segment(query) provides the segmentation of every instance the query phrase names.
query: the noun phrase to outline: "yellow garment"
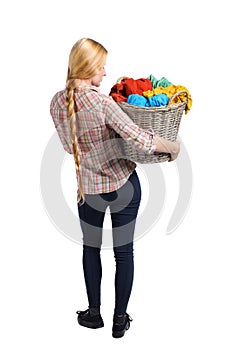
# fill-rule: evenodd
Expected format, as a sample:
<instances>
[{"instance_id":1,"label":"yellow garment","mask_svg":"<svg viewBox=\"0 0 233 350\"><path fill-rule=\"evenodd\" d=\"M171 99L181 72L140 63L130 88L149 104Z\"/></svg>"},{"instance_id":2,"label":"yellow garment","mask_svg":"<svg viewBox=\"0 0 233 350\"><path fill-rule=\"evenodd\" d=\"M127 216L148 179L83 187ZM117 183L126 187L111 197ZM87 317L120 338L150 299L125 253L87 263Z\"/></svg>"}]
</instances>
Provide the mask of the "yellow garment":
<instances>
[{"instance_id":1,"label":"yellow garment","mask_svg":"<svg viewBox=\"0 0 233 350\"><path fill-rule=\"evenodd\" d=\"M186 114L190 111L192 104L192 99L190 94L187 88L183 86L179 85L171 85L167 87L161 87L155 88L152 90L150 90L143 92L143 96L148 98L159 94L165 94L168 96L169 100L175 93L180 92L184 90L188 93L188 102L185 109L185 114ZM186 101L186 95L182 94L180 94L180 95L174 98L171 103L172 104Z\"/></svg>"}]
</instances>

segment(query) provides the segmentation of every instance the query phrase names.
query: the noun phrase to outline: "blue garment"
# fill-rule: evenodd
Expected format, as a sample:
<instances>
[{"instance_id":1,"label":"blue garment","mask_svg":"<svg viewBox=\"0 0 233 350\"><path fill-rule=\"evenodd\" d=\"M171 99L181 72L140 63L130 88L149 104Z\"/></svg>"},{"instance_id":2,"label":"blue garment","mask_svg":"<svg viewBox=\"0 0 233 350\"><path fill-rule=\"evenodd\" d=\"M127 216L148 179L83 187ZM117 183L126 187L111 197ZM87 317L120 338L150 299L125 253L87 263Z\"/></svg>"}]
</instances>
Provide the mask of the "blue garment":
<instances>
[{"instance_id":1,"label":"blue garment","mask_svg":"<svg viewBox=\"0 0 233 350\"><path fill-rule=\"evenodd\" d=\"M133 94L128 96L127 103L134 105L145 107L160 106L164 106L168 104L169 99L167 95L165 94L161 94L155 95L149 98L137 94Z\"/></svg>"},{"instance_id":2,"label":"blue garment","mask_svg":"<svg viewBox=\"0 0 233 350\"><path fill-rule=\"evenodd\" d=\"M152 107L155 106L166 106L168 104L169 100L168 96L165 94L157 94L159 95L155 95L146 99L148 100L147 105L148 106Z\"/></svg>"},{"instance_id":3,"label":"blue garment","mask_svg":"<svg viewBox=\"0 0 233 350\"><path fill-rule=\"evenodd\" d=\"M130 95L129 95L127 99L127 103L134 105L141 106L146 106L147 102L147 98L141 95L137 94L132 94Z\"/></svg>"}]
</instances>

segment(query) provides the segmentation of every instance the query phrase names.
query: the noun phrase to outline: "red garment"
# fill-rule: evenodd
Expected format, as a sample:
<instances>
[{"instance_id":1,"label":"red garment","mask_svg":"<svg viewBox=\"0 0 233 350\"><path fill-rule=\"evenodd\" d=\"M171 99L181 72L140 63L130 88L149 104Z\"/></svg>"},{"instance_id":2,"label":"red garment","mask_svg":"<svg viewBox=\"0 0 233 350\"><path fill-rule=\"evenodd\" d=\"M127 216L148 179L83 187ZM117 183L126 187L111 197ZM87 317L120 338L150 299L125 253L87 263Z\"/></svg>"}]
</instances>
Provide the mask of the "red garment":
<instances>
[{"instance_id":1,"label":"red garment","mask_svg":"<svg viewBox=\"0 0 233 350\"><path fill-rule=\"evenodd\" d=\"M137 79L135 80L132 78L123 78L120 83L115 84L111 89L109 95L117 102L123 101L126 102L129 95L133 94L137 94L142 95L142 93L153 88L151 80L144 78Z\"/></svg>"}]
</instances>

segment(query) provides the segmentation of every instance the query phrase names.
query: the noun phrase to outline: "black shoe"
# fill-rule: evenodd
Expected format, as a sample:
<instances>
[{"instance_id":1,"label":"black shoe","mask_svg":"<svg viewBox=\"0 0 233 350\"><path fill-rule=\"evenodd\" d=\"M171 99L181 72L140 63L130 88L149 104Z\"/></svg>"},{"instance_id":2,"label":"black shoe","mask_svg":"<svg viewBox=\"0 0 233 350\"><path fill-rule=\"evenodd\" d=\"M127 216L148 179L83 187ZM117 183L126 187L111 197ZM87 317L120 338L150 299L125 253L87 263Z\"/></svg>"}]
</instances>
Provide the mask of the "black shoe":
<instances>
[{"instance_id":1,"label":"black shoe","mask_svg":"<svg viewBox=\"0 0 233 350\"><path fill-rule=\"evenodd\" d=\"M88 309L84 311L77 311L78 317L77 319L79 324L82 326L94 329L100 328L104 326L103 320L100 314L92 314L92 312Z\"/></svg>"},{"instance_id":2,"label":"black shoe","mask_svg":"<svg viewBox=\"0 0 233 350\"><path fill-rule=\"evenodd\" d=\"M115 338L119 338L124 336L126 329L127 331L130 327L130 323L132 320L132 319L127 313L123 315L114 315L113 321L112 336Z\"/></svg>"}]
</instances>

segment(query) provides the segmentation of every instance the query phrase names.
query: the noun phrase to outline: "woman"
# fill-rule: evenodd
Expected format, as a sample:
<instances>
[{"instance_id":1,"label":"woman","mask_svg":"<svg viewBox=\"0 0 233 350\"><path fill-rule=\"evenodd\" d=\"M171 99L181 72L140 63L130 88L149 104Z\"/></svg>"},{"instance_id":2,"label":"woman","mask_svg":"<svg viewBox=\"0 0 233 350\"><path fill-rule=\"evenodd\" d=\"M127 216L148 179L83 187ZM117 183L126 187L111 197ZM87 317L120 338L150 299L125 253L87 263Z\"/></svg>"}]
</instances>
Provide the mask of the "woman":
<instances>
[{"instance_id":1,"label":"woman","mask_svg":"<svg viewBox=\"0 0 233 350\"><path fill-rule=\"evenodd\" d=\"M141 198L141 190L135 163L123 157L121 145L122 140L129 142L139 149L147 153L158 152L171 153L171 161L177 158L180 149L179 142L171 142L139 128L121 109L113 99L100 93L99 87L103 78L106 74L105 67L107 55L107 51L100 43L88 38L83 38L76 43L70 52L66 85L65 89L55 94L51 102L50 111L59 136L65 150L74 155L78 185L78 210L83 236L83 268L89 306L87 310L77 312L79 325L91 328L99 328L104 326L100 311L101 297L101 279L102 273L100 252L101 248L103 223L106 209L110 208L112 224L113 248L116 265L115 280L115 303L112 332L113 337L122 337L129 327L132 320L127 312L127 307L131 293L134 273L133 241L135 225Z\"/></svg>"}]
</instances>

